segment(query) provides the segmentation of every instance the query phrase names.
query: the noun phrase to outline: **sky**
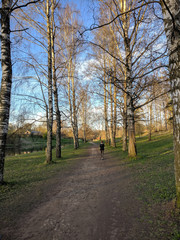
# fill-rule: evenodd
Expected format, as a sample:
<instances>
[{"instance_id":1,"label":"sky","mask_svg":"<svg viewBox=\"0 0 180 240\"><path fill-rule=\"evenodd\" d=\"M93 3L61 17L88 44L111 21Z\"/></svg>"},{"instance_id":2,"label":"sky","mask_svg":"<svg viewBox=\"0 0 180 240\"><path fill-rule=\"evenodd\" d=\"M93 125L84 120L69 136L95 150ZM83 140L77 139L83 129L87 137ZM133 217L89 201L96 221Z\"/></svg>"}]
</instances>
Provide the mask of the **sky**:
<instances>
[{"instance_id":1,"label":"sky","mask_svg":"<svg viewBox=\"0 0 180 240\"><path fill-rule=\"evenodd\" d=\"M64 7L67 3L68 4L76 9L80 11L80 15L83 23L84 28L89 29L95 22L95 20L97 24L97 14L98 16L97 7L97 0L59 0L61 1ZM87 56L89 49L85 49L84 53L81 56L80 60L79 69L83 72L89 63L91 61L93 61L93 59L88 59ZM19 71L14 71L13 77L17 77L19 72L19 75L28 74L18 70ZM87 31L85 35L85 37L87 37L91 38L92 36L92 31ZM19 58L18 57L19 52L15 50L12 55L14 55L15 58ZM94 101L94 103L96 102L95 107L96 109L97 107L96 105L100 105L98 101ZM14 43L12 44L14 49L16 47ZM34 49L36 53L36 46L34 46ZM16 62L15 66L16 66L20 67L19 66ZM85 78L83 75L82 79L84 80ZM95 96L96 100L100 100L96 98L98 97L96 96ZM17 56L16 57L14 52L16 52ZM28 52L27 47L25 50ZM40 54L38 52L38 50L36 54ZM28 42L27 45L30 45ZM17 109L16 107L18 106L15 106L16 110Z\"/></svg>"},{"instance_id":2,"label":"sky","mask_svg":"<svg viewBox=\"0 0 180 240\"><path fill-rule=\"evenodd\" d=\"M87 28L88 28L94 23L94 19L93 17L94 13L92 12L96 12L96 5L97 5L96 1L92 0L65 0L64 2L65 4L68 3L71 5L76 6L79 11L80 9L80 14L82 18L83 22L83 25Z\"/></svg>"},{"instance_id":3,"label":"sky","mask_svg":"<svg viewBox=\"0 0 180 240\"><path fill-rule=\"evenodd\" d=\"M88 28L94 23L93 12L94 11L96 12L95 4L96 0L63 0L62 2L64 7L67 3L68 4L76 9L80 11L80 17L83 23L84 28ZM22 108L23 101L20 100L24 97L12 95L13 100L14 99L13 103L11 107L11 114L10 122L14 122L15 118L14 117L19 114ZM23 80L23 76L28 75L34 75L34 72L31 73L26 70L26 72L23 72L23 70L20 65L23 63L18 63L17 60L13 66L13 83L18 77L22 78L22 82ZM13 40L12 54L13 58L17 59L18 57L18 52L22 49L26 52L28 52L28 45L30 46L31 45L27 43L27 45L23 39L23 43L22 47L18 44L16 49L16 46ZM84 71L86 64L89 61L85 59L87 55L88 49L85 50L83 55L81 55L81 64L80 62L82 72ZM26 94L30 95L31 90L32 89L28 88L28 84L23 84L24 87L20 86L20 89L22 89L22 94L24 93L24 89L22 88L26 88ZM36 55L39 52L36 45L34 45L34 49L33 53ZM40 109L38 110L34 110L33 112L35 111L37 116L41 115L41 111ZM31 104L30 101L26 106L28 112L28 108L31 108ZM90 30L86 35L91 35L91 34ZM25 50L23 47L25 43L26 45ZM14 25L12 25L11 28L14 28ZM27 30L31 32L31 29ZM24 55L24 58L26 58L26 55ZM15 86L15 83L12 85ZM31 82L33 84L32 79ZM22 56L22 51L21 54Z\"/></svg>"}]
</instances>

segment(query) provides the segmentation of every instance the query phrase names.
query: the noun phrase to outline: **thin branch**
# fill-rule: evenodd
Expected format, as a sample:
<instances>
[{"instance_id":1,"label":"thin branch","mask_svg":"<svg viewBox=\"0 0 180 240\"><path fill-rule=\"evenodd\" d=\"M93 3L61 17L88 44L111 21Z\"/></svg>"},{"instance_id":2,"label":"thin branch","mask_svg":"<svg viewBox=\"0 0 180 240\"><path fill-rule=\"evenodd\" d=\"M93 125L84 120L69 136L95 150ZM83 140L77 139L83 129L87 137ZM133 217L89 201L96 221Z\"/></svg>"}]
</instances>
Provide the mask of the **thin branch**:
<instances>
[{"instance_id":1,"label":"thin branch","mask_svg":"<svg viewBox=\"0 0 180 240\"><path fill-rule=\"evenodd\" d=\"M137 7L124 12L119 14L114 18L110 21L101 25L98 25L93 27L93 25L90 25L92 26L88 29L86 29L82 32L81 33L79 32L81 36L85 33L85 32L90 31L101 28L105 26L107 26L114 22L116 19L123 15L127 14L136 10L143 7L144 6L146 6L148 4L156 3L160 4L160 2L155 0L156 1L151 1L147 3L143 4L142 5Z\"/></svg>"},{"instance_id":2,"label":"thin branch","mask_svg":"<svg viewBox=\"0 0 180 240\"><path fill-rule=\"evenodd\" d=\"M137 109L138 109L144 106L158 98L170 92L172 90L169 90L157 96L150 100L149 100L143 104L142 104L138 106L134 108Z\"/></svg>"},{"instance_id":3,"label":"thin branch","mask_svg":"<svg viewBox=\"0 0 180 240\"><path fill-rule=\"evenodd\" d=\"M9 31L11 32L19 32L28 30L30 28L24 28L26 29L14 30Z\"/></svg>"},{"instance_id":4,"label":"thin branch","mask_svg":"<svg viewBox=\"0 0 180 240\"><path fill-rule=\"evenodd\" d=\"M170 15L172 19L173 26L174 30L178 31L177 27L176 29L175 21L174 17L171 12L165 1L166 0L161 0L163 3L165 7ZM174 33L173 32L173 34L174 34Z\"/></svg>"},{"instance_id":5,"label":"thin branch","mask_svg":"<svg viewBox=\"0 0 180 240\"><path fill-rule=\"evenodd\" d=\"M42 0L34 0L36 1L32 1L27 3L23 5L18 6L11 8L11 12L17 9L23 8L26 7L31 4L35 4L41 1Z\"/></svg>"}]
</instances>

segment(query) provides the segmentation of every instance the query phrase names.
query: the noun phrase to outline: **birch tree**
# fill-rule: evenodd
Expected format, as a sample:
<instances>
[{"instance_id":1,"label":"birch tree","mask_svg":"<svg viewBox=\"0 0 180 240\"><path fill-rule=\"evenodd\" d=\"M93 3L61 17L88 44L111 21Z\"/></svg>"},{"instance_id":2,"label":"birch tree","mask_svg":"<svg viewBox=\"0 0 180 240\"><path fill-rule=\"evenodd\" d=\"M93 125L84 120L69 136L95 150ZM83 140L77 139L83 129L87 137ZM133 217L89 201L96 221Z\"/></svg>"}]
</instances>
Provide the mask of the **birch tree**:
<instances>
[{"instance_id":1,"label":"birch tree","mask_svg":"<svg viewBox=\"0 0 180 240\"><path fill-rule=\"evenodd\" d=\"M2 77L1 83L0 102L0 184L4 183L3 182L4 164L5 155L6 139L7 135L9 118L10 102L11 95L12 75L11 53L10 32L10 11L12 4L12 0L6 1L7 0L2 0L1 19L1 55Z\"/></svg>"},{"instance_id":2,"label":"birch tree","mask_svg":"<svg viewBox=\"0 0 180 240\"><path fill-rule=\"evenodd\" d=\"M89 101L89 97L87 92L88 90L89 85L88 87L88 85L83 88L81 88L80 97L81 99L80 100L81 104L80 109L80 113L82 125L83 139L85 144L87 140L87 135L88 121L89 113L88 109L89 105L88 103Z\"/></svg>"},{"instance_id":3,"label":"birch tree","mask_svg":"<svg viewBox=\"0 0 180 240\"><path fill-rule=\"evenodd\" d=\"M55 110L56 120L56 126L57 124L56 132L56 156L57 158L61 158L61 117L59 107L58 91L57 84L56 68L55 51L55 35L56 33L55 28L54 13L56 2L56 0L51 0L51 16L52 14L51 21L51 34L52 60L52 75L53 83L54 101Z\"/></svg>"},{"instance_id":4,"label":"birch tree","mask_svg":"<svg viewBox=\"0 0 180 240\"><path fill-rule=\"evenodd\" d=\"M1 57L2 77L1 81L0 100L0 184L3 184L4 180L4 167L5 155L6 141L9 122L10 103L11 99L12 74L11 52L10 29L10 21L11 13L17 9L25 7L29 5L30 4L38 2L40 0L34 1L30 1L23 5L17 5L18 1L13 2L13 0L2 0L2 6L0 10L1 16Z\"/></svg>"},{"instance_id":5,"label":"birch tree","mask_svg":"<svg viewBox=\"0 0 180 240\"><path fill-rule=\"evenodd\" d=\"M109 26L109 32L113 38L113 42L117 50L115 54L106 47L103 47L103 44L98 44L98 46L111 56L116 59L121 74L117 75L115 83L117 87L123 91L124 95L124 133L124 149L126 149L126 123L128 126L128 134L129 138L128 151L129 156L133 157L137 155L135 140L135 110L141 106L138 106L139 100L147 87L147 82L145 76L159 68L160 68L166 65L160 64L155 66L155 62L159 60L161 57L165 57L166 48L164 49L157 54L152 54L151 51L152 46L160 40L163 34L163 29L158 30L157 27L154 33L152 33L151 38L147 38L148 28L143 22L147 19L147 15L152 14L150 9L145 5L136 9L137 10L133 13L129 10L138 5L137 1L115 1L100 1L103 8L102 15L103 13L103 22L105 27ZM104 22L110 22L110 19L115 19L111 24L105 24ZM147 21L149 25L154 24L152 21ZM122 16L115 18L121 12ZM121 79L118 77L123 76Z\"/></svg>"},{"instance_id":6,"label":"birch tree","mask_svg":"<svg viewBox=\"0 0 180 240\"><path fill-rule=\"evenodd\" d=\"M75 83L76 81L76 72L77 58L80 48L80 42L79 42L77 37L77 33L80 28L77 18L77 13L76 13L71 9L69 5L67 5L64 12L61 17L61 20L63 25L61 31L60 36L62 43L61 43L64 49L62 53L64 60L67 64L66 63L67 73L67 87L68 99L69 105L70 119L73 135L74 145L75 150L79 147L78 134L78 117L77 96Z\"/></svg>"},{"instance_id":7,"label":"birch tree","mask_svg":"<svg viewBox=\"0 0 180 240\"><path fill-rule=\"evenodd\" d=\"M167 38L169 54L169 67L170 73L171 89L173 105L173 122L174 134L173 132L174 140L174 155L175 169L176 187L177 199L176 203L178 208L180 208L180 0L162 0L161 3L164 21L165 30Z\"/></svg>"},{"instance_id":8,"label":"birch tree","mask_svg":"<svg viewBox=\"0 0 180 240\"><path fill-rule=\"evenodd\" d=\"M55 53L57 48L55 48L55 29L56 29L54 17L55 13L55 8L59 5L57 5L55 0L47 0L40 4L34 9L32 8L30 12L23 11L19 16L20 21L22 18L25 23L26 21L26 26L30 27L35 30L31 32L28 31L24 37L28 41L33 45L36 45L41 48L41 52L37 58L33 57L33 61L38 71L40 72L42 80L40 81L44 81L43 86L47 86L47 94L43 92L43 96L47 99L46 108L47 132L47 141L46 162L49 163L52 161L52 136L53 114L53 92L54 94L54 101L56 121L57 125L56 138L56 155L58 158L61 157L61 133L60 135L61 128L60 124L61 124L59 107L58 98L57 79L56 74L56 60ZM42 21L35 21L33 16L39 17ZM39 58L39 56L44 56L43 54L48 57L43 57ZM45 90L41 88L41 92ZM45 58L48 60L44 62ZM46 78L48 83L46 85ZM26 37L29 36L29 38ZM27 54L30 55L30 53Z\"/></svg>"},{"instance_id":9,"label":"birch tree","mask_svg":"<svg viewBox=\"0 0 180 240\"><path fill-rule=\"evenodd\" d=\"M51 24L51 18L50 5L49 0L47 0L46 5L47 26L47 31L48 49L48 103L49 109L48 107L47 123L47 145L46 158L46 162L49 163L52 161L52 135L53 117L53 107L52 88L52 44L51 37L52 33Z\"/></svg>"}]
</instances>

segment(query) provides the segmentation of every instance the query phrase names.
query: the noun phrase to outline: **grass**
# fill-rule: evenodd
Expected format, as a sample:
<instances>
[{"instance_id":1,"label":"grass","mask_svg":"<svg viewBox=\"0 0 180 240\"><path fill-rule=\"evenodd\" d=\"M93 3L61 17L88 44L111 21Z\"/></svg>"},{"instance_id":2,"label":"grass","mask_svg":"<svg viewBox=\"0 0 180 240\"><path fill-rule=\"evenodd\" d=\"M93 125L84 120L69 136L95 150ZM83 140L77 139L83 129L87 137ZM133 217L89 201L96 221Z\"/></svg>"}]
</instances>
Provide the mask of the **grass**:
<instances>
[{"instance_id":1,"label":"grass","mask_svg":"<svg viewBox=\"0 0 180 240\"><path fill-rule=\"evenodd\" d=\"M138 137L136 142L138 154L136 158L128 158L127 153L120 150L122 148L122 144L119 140L117 143L117 147L113 148L107 145L108 152L109 151L115 155L120 157L122 161L126 162L132 168L136 169L136 180L138 181L137 188L141 193L144 188L142 197L147 204L161 203L164 201L169 201L175 198L175 185L174 168L173 143L172 134L157 134L152 137L152 141L149 142L147 136L139 138Z\"/></svg>"},{"instance_id":2,"label":"grass","mask_svg":"<svg viewBox=\"0 0 180 240\"><path fill-rule=\"evenodd\" d=\"M127 154L118 149L122 149L122 144L119 140L117 143L117 148L107 147L108 151L115 155L120 157L121 161L127 164L127 166L131 168L135 185L135 189L137 193L138 197L145 207L144 217L149 218L150 225L152 221L151 216L153 209L160 208L159 213L158 219L159 219L156 223L152 223L153 227L155 227L157 232L157 239L161 239L176 240L180 239L180 228L178 225L180 222L180 218L179 213L175 212L174 206L176 194L175 184L174 167L173 142L172 134L168 133L163 133L159 134L155 134L152 138L152 141L149 142L147 136L139 138L138 137L136 142L138 154L136 158L128 158ZM166 236L167 233L162 232L161 225L166 225L167 229L170 233ZM166 238L163 238L165 234ZM161 236L162 238L158 238Z\"/></svg>"},{"instance_id":3,"label":"grass","mask_svg":"<svg viewBox=\"0 0 180 240\"><path fill-rule=\"evenodd\" d=\"M56 173L70 164L72 164L72 160L82 154L86 151L86 144L83 144L79 149L75 150L72 145L68 145L62 149L62 159L57 159L55 155L55 150L53 150L53 154L52 159L53 160L52 164L46 164L45 161L46 156L45 155L45 151L40 151L27 154L23 154L14 156L8 156L5 162L4 180L6 183L5 185L1 186L0 191L1 195L0 196L0 201L5 198L8 198L8 192L12 192L22 188L30 186L39 182L40 181L46 180Z\"/></svg>"},{"instance_id":4,"label":"grass","mask_svg":"<svg viewBox=\"0 0 180 240\"><path fill-rule=\"evenodd\" d=\"M48 190L48 182L52 180L59 172L70 168L76 161L74 160L78 157L83 155L87 150L88 144L81 144L80 148L76 150L73 147L73 145L66 145L62 150L62 159L57 159L55 155L55 150L53 150L53 160L52 164L45 164L45 151L40 151L27 154L23 154L15 156L8 156L5 162L5 167L4 178L5 184L0 187L0 223L2 220L2 226L14 221L14 215L17 220L17 216L22 214L27 211L30 211L32 206L37 202L42 201L43 191L46 191L43 186L47 186L47 192Z\"/></svg>"}]
</instances>

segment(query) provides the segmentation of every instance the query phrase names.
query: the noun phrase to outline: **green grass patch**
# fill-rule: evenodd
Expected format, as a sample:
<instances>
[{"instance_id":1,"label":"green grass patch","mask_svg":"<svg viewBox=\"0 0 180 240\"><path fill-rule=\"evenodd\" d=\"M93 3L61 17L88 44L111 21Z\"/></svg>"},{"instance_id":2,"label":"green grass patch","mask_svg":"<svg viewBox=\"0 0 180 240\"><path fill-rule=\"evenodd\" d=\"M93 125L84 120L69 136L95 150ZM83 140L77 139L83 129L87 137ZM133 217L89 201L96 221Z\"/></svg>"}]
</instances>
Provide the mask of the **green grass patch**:
<instances>
[{"instance_id":1,"label":"green grass patch","mask_svg":"<svg viewBox=\"0 0 180 240\"><path fill-rule=\"evenodd\" d=\"M45 151L39 151L27 154L22 154L14 156L8 156L5 162L4 180L6 184L0 187L0 201L3 199L8 198L8 193L11 192L18 191L18 189L22 189L28 187L37 183L41 181L46 180L56 173L63 169L70 164L72 164L74 159L85 152L88 144L82 144L80 148L76 150L73 147L73 145L68 145L62 148L62 158L57 159L55 155L55 149L53 150L52 163L47 165L45 161L46 158Z\"/></svg>"},{"instance_id":2,"label":"green grass patch","mask_svg":"<svg viewBox=\"0 0 180 240\"><path fill-rule=\"evenodd\" d=\"M137 138L136 143L138 153L136 158L128 158L127 152L122 152L122 143L119 139L117 142L117 147L113 148L109 146L106 147L106 149L122 160L120 161L127 162L128 166L134 168L134 175L136 179L137 183L136 185L137 189L140 193L141 198L148 204L160 203L164 202L169 201L175 198L176 194L175 187L174 166L173 143L173 139L172 134L154 134L151 141L148 141L148 136Z\"/></svg>"},{"instance_id":3,"label":"green grass patch","mask_svg":"<svg viewBox=\"0 0 180 240\"><path fill-rule=\"evenodd\" d=\"M55 150L53 150L53 161L50 165L45 163L46 156L45 155L45 151L40 151L27 154L23 154L15 156L8 156L5 162L5 166L4 177L5 184L0 187L0 215L1 217L0 222L1 226L6 226L6 224L13 224L13 223L17 217L24 213L30 211L37 204L42 201L46 191L48 191L48 185L52 188L50 184L51 180L52 182L60 172L69 169L76 163L76 159L84 155L89 145L88 143L86 144L81 144L79 149L75 150L72 145L68 145L62 148L62 159L57 159L55 155Z\"/></svg>"},{"instance_id":4,"label":"green grass patch","mask_svg":"<svg viewBox=\"0 0 180 240\"><path fill-rule=\"evenodd\" d=\"M160 231L161 225L166 225L169 232L168 233L167 239L174 240L180 239L180 229L178 226L180 219L179 214L174 213L174 210L168 210L169 203L172 207L176 197L174 169L173 139L172 134L168 133L162 134L153 134L152 141L148 141L148 136L137 138L136 142L137 150L138 154L136 158L128 158L128 154L122 151L122 144L119 140L117 143L117 147L114 148L107 146L106 149L116 156L119 156L121 163L123 162L128 165L126 166L131 168L131 173L133 177L135 185L135 189L140 200L144 203L145 209L145 217L150 218L150 221L152 221L150 213L152 209L156 209L157 206L164 206L165 209L161 210L160 211L157 222L152 224L157 230L157 237L159 237L163 234L166 235L166 233L161 233ZM168 218L164 215L168 213L165 211L170 211Z\"/></svg>"},{"instance_id":5,"label":"green grass patch","mask_svg":"<svg viewBox=\"0 0 180 240\"><path fill-rule=\"evenodd\" d=\"M170 201L176 197L176 196L174 169L173 141L172 134L166 134L164 135L154 135L150 143L144 136L144 139L140 139L137 142L137 149L139 153L137 159L133 162L133 166L137 169L137 176L138 182L137 189L144 194L141 195L144 201L148 204L161 203Z\"/></svg>"}]
</instances>

